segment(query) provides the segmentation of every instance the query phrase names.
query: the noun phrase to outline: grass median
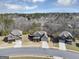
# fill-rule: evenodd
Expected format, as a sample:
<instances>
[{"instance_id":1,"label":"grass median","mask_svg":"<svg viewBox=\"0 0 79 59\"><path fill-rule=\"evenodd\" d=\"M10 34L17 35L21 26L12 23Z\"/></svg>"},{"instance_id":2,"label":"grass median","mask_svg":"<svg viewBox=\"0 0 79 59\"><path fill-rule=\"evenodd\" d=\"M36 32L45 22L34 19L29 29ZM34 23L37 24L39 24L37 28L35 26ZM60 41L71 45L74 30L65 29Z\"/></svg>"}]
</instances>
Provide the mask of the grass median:
<instances>
[{"instance_id":1,"label":"grass median","mask_svg":"<svg viewBox=\"0 0 79 59\"><path fill-rule=\"evenodd\" d=\"M52 59L52 57L42 56L10 56L9 59Z\"/></svg>"}]
</instances>

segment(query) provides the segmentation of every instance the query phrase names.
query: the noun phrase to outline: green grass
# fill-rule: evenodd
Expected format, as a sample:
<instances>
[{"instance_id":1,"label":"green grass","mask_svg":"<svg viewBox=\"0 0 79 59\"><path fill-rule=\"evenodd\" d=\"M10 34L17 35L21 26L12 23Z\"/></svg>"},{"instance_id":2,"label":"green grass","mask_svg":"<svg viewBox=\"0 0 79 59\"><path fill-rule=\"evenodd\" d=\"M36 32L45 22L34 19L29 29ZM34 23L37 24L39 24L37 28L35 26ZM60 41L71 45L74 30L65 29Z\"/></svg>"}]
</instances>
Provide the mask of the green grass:
<instances>
[{"instance_id":1,"label":"green grass","mask_svg":"<svg viewBox=\"0 0 79 59\"><path fill-rule=\"evenodd\" d=\"M3 41L0 40L0 45L3 44Z\"/></svg>"},{"instance_id":2,"label":"green grass","mask_svg":"<svg viewBox=\"0 0 79 59\"><path fill-rule=\"evenodd\" d=\"M59 43L54 43L53 46L55 47L59 47Z\"/></svg>"},{"instance_id":3,"label":"green grass","mask_svg":"<svg viewBox=\"0 0 79 59\"><path fill-rule=\"evenodd\" d=\"M72 50L79 51L79 47L75 46L77 45L72 45L66 44L66 48Z\"/></svg>"},{"instance_id":4,"label":"green grass","mask_svg":"<svg viewBox=\"0 0 79 59\"><path fill-rule=\"evenodd\" d=\"M39 57L27 56L19 56L21 57L15 56L17 57L9 57L9 59L52 59L49 57Z\"/></svg>"},{"instance_id":5,"label":"green grass","mask_svg":"<svg viewBox=\"0 0 79 59\"><path fill-rule=\"evenodd\" d=\"M0 38L0 45L4 43L2 40L5 38L2 36Z\"/></svg>"},{"instance_id":6,"label":"green grass","mask_svg":"<svg viewBox=\"0 0 79 59\"><path fill-rule=\"evenodd\" d=\"M30 41L29 42L28 35L23 35L22 38L23 45L28 45Z\"/></svg>"}]
</instances>

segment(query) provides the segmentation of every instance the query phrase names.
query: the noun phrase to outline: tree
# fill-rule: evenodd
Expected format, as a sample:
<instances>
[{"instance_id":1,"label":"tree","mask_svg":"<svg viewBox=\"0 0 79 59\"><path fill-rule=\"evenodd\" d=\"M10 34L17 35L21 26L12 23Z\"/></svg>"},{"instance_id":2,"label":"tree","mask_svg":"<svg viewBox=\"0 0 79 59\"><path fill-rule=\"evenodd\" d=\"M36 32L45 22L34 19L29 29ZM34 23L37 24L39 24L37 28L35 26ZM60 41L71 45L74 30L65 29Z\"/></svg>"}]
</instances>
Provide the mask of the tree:
<instances>
[{"instance_id":1,"label":"tree","mask_svg":"<svg viewBox=\"0 0 79 59\"><path fill-rule=\"evenodd\" d=\"M3 34L5 31L6 35L9 31L10 29L10 26L15 22L13 20L8 18L8 16L4 14L0 14L0 24L2 27L1 31L0 32L1 33Z\"/></svg>"}]
</instances>

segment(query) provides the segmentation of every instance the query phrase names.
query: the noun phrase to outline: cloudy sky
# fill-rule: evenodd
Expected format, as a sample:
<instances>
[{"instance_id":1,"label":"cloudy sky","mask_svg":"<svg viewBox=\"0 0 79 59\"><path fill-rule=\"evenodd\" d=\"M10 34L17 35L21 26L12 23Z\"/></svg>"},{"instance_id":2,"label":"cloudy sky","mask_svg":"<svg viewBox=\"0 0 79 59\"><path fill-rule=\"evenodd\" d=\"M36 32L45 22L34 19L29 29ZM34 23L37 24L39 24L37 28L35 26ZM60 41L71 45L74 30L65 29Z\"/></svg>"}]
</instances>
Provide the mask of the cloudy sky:
<instances>
[{"instance_id":1,"label":"cloudy sky","mask_svg":"<svg viewBox=\"0 0 79 59\"><path fill-rule=\"evenodd\" d=\"M43 13L54 12L68 12L72 13L73 12L79 12L79 3L78 5L79 0L1 0L0 3L0 13L41 13L45 12Z\"/></svg>"}]
</instances>

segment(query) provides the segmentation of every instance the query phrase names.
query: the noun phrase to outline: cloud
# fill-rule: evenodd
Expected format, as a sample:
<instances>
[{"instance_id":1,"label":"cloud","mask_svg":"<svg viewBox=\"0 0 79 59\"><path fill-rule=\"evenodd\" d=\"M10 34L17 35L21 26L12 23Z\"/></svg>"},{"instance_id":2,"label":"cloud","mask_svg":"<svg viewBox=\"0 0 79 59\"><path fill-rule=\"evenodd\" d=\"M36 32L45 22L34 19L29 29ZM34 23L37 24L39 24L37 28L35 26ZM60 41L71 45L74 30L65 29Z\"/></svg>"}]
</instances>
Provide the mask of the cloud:
<instances>
[{"instance_id":1,"label":"cloud","mask_svg":"<svg viewBox=\"0 0 79 59\"><path fill-rule=\"evenodd\" d=\"M5 7L9 9L19 10L23 8L22 6L13 4L5 4Z\"/></svg>"},{"instance_id":2,"label":"cloud","mask_svg":"<svg viewBox=\"0 0 79 59\"><path fill-rule=\"evenodd\" d=\"M37 2L44 2L46 0L32 0L32 2L36 3Z\"/></svg>"},{"instance_id":3,"label":"cloud","mask_svg":"<svg viewBox=\"0 0 79 59\"><path fill-rule=\"evenodd\" d=\"M33 6L25 6L25 9L28 10L34 9L38 7L37 5Z\"/></svg>"},{"instance_id":4,"label":"cloud","mask_svg":"<svg viewBox=\"0 0 79 59\"><path fill-rule=\"evenodd\" d=\"M69 6L76 3L78 1L76 0L57 0L57 4L64 6Z\"/></svg>"},{"instance_id":5,"label":"cloud","mask_svg":"<svg viewBox=\"0 0 79 59\"><path fill-rule=\"evenodd\" d=\"M22 0L20 1L29 2L35 3L38 2L44 2L46 0Z\"/></svg>"},{"instance_id":6,"label":"cloud","mask_svg":"<svg viewBox=\"0 0 79 59\"><path fill-rule=\"evenodd\" d=\"M14 4L5 4L5 6L7 9L18 10L29 10L34 9L38 7L37 5L31 6L25 6Z\"/></svg>"}]
</instances>

